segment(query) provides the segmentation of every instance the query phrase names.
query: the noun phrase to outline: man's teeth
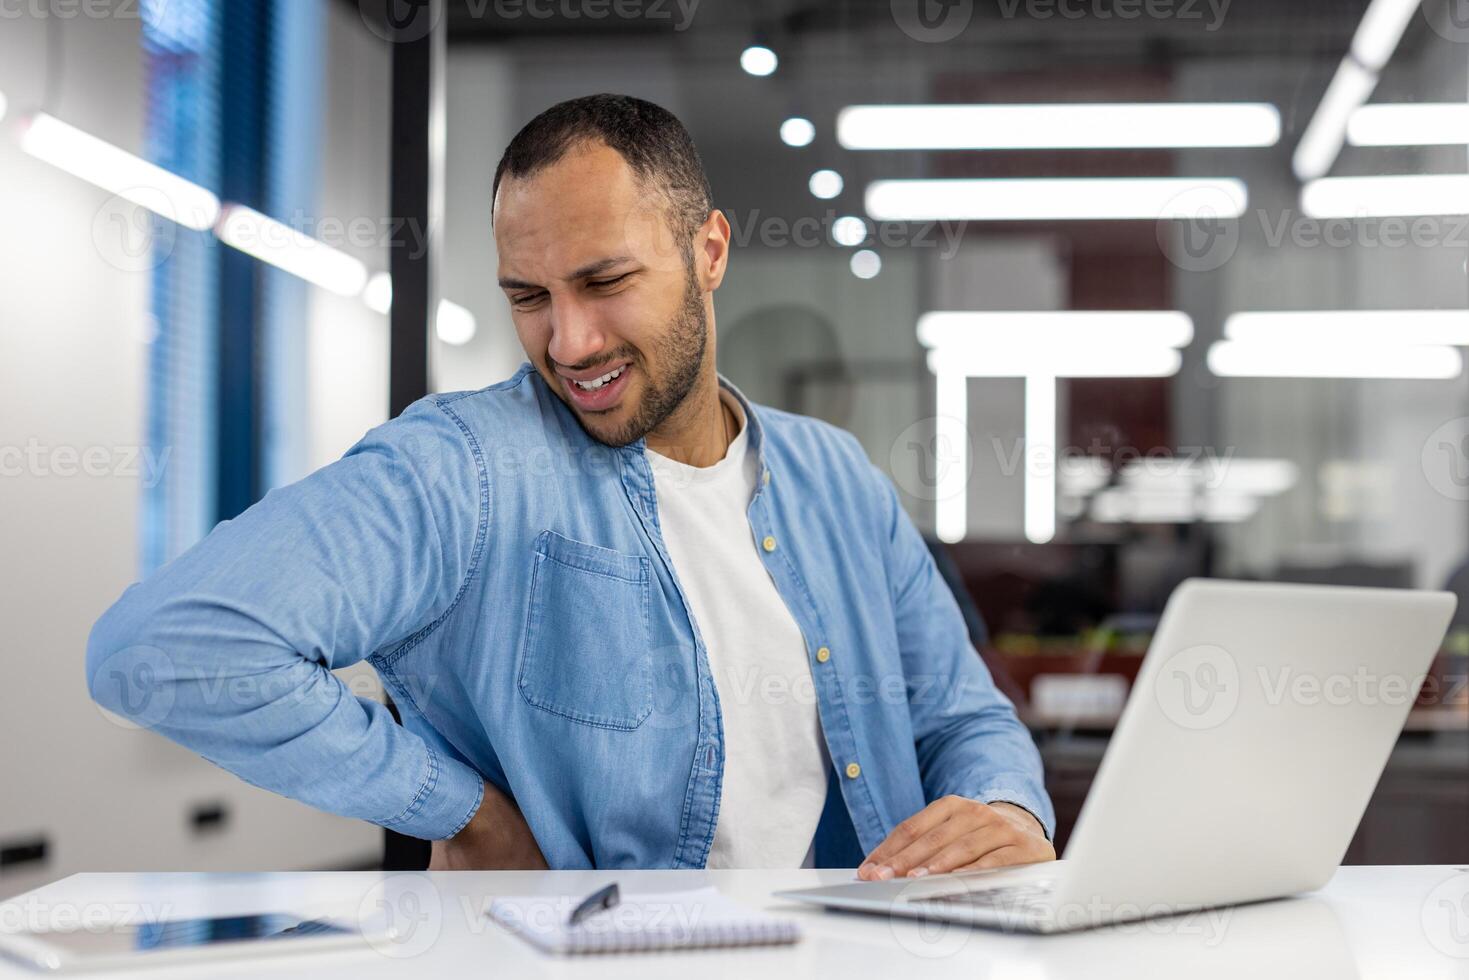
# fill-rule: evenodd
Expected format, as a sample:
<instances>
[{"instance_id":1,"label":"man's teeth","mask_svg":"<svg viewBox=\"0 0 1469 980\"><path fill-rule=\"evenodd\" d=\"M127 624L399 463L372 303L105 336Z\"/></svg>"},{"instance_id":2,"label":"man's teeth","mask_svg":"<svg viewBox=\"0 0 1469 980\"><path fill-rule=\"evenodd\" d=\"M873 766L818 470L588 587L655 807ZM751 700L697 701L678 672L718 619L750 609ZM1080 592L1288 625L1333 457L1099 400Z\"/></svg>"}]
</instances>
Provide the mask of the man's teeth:
<instances>
[{"instance_id":1,"label":"man's teeth","mask_svg":"<svg viewBox=\"0 0 1469 980\"><path fill-rule=\"evenodd\" d=\"M591 391L597 390L619 377L625 369L625 367L620 367L609 373L590 381L573 381L577 386L584 390Z\"/></svg>"}]
</instances>

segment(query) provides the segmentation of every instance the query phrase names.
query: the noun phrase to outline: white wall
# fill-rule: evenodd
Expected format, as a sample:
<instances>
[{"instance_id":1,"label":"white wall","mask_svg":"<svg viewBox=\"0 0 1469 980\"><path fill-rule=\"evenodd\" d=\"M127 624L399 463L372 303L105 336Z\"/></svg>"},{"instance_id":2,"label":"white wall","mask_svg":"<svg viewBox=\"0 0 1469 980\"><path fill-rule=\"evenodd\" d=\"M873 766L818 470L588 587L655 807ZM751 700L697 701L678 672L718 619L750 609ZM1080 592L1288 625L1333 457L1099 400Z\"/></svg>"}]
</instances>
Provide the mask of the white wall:
<instances>
[{"instance_id":1,"label":"white wall","mask_svg":"<svg viewBox=\"0 0 1469 980\"><path fill-rule=\"evenodd\" d=\"M447 139L445 169L446 211L440 277L442 295L474 312L479 326L475 337L463 346L450 346L434 340L432 367L436 391L477 389L507 378L524 361L524 352L515 334L504 295L496 281L497 256L491 222L493 174L501 154L521 124L511 112L518 79L508 55L499 46L455 46L450 48L446 74Z\"/></svg>"},{"instance_id":2,"label":"white wall","mask_svg":"<svg viewBox=\"0 0 1469 980\"><path fill-rule=\"evenodd\" d=\"M0 449L50 447L41 464L10 476L17 462L10 452L0 480L0 662L5 674L0 700L0 843L44 834L51 844L49 862L0 876L0 897L79 871L155 869L210 870L328 867L373 860L380 852L381 831L366 824L327 816L253 788L150 733L123 728L96 709L87 695L83 666L86 637L95 618L137 577L139 477L117 471L142 441L149 276L119 263L112 225L93 222L109 195L22 154L7 130L0 142L0 432ZM67 65L56 115L136 153L142 144L144 81L136 18L75 18L63 22ZM42 21L7 18L0 34L0 85L15 116L40 102L46 48ZM232 815L227 830L203 838L190 835L186 815L195 804L224 803ZM100 446L116 466L106 476L57 475L69 462L61 446L77 452ZM383 111L369 91L357 90L364 114ZM377 382L362 372L348 388Z\"/></svg>"},{"instance_id":3,"label":"white wall","mask_svg":"<svg viewBox=\"0 0 1469 980\"><path fill-rule=\"evenodd\" d=\"M319 215L346 226L365 217L373 220L374 232L363 241L352 235L340 245L363 262L374 272L388 270L389 161L391 117L391 52L389 46L366 29L354 10L340 3L328 3L326 91L324 95ZM388 317L371 311L357 299L341 297L321 289L311 293L309 318L307 400L311 431L310 472L337 459L369 429L387 420L389 328Z\"/></svg>"}]
</instances>

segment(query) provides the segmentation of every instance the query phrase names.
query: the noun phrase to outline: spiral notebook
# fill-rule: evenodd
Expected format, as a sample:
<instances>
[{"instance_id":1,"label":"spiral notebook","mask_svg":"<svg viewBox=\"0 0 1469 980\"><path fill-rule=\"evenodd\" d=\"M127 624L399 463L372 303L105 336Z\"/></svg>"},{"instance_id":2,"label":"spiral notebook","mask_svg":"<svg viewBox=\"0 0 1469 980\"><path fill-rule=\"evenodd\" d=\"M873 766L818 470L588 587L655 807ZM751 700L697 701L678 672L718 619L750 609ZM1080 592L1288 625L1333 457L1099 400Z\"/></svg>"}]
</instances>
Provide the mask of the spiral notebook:
<instances>
[{"instance_id":1,"label":"spiral notebook","mask_svg":"<svg viewBox=\"0 0 1469 980\"><path fill-rule=\"evenodd\" d=\"M625 895L619 905L597 914L575 926L566 925L569 914L581 899L565 896L498 897L492 901L487 913L493 920L544 951L563 955L789 944L800 940L799 926L793 921L780 919L747 908L723 896L715 887L671 893Z\"/></svg>"}]
</instances>

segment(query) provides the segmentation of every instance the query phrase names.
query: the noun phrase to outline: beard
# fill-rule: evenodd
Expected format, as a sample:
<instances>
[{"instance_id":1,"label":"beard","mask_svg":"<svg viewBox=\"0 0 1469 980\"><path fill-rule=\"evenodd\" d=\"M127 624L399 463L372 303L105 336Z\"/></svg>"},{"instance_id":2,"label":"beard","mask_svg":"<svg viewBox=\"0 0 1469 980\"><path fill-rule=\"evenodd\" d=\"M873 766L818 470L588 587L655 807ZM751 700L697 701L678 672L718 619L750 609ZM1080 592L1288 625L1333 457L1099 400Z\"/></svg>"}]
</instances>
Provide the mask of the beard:
<instances>
[{"instance_id":1,"label":"beard","mask_svg":"<svg viewBox=\"0 0 1469 980\"><path fill-rule=\"evenodd\" d=\"M707 345L707 313L691 265L687 271L684 295L679 309L654 346L658 362L662 367L662 377L654 377L641 353L630 348L617 356L629 356L641 368L645 381L645 394L630 419L610 431L599 431L582 418L583 428L598 442L616 449L637 441L659 426L682 405L695 385L703 366Z\"/></svg>"}]
</instances>

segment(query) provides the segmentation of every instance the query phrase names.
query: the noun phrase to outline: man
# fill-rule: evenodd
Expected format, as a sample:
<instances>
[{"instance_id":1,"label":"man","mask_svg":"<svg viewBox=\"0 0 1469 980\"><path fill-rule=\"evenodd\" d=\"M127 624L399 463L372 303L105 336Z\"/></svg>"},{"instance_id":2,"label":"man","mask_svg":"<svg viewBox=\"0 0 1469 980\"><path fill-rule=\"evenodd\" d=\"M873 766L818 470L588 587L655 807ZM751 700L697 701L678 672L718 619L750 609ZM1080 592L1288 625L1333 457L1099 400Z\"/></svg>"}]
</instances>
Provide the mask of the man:
<instances>
[{"instance_id":1,"label":"man","mask_svg":"<svg viewBox=\"0 0 1469 980\"><path fill-rule=\"evenodd\" d=\"M713 298L729 262L730 234L686 130L668 111L636 99L602 94L556 105L517 134L495 173L493 214L501 283L529 362L513 378L479 391L427 397L368 434L339 461L267 497L123 597L95 626L87 650L92 696L254 783L313 805L434 841L432 867L860 867L867 879L1052 859L1052 814L1034 745L970 645L959 609L893 491L850 436L816 421L752 405L716 375ZM380 703L352 697L330 670L368 658L403 713L400 728Z\"/></svg>"}]
</instances>

